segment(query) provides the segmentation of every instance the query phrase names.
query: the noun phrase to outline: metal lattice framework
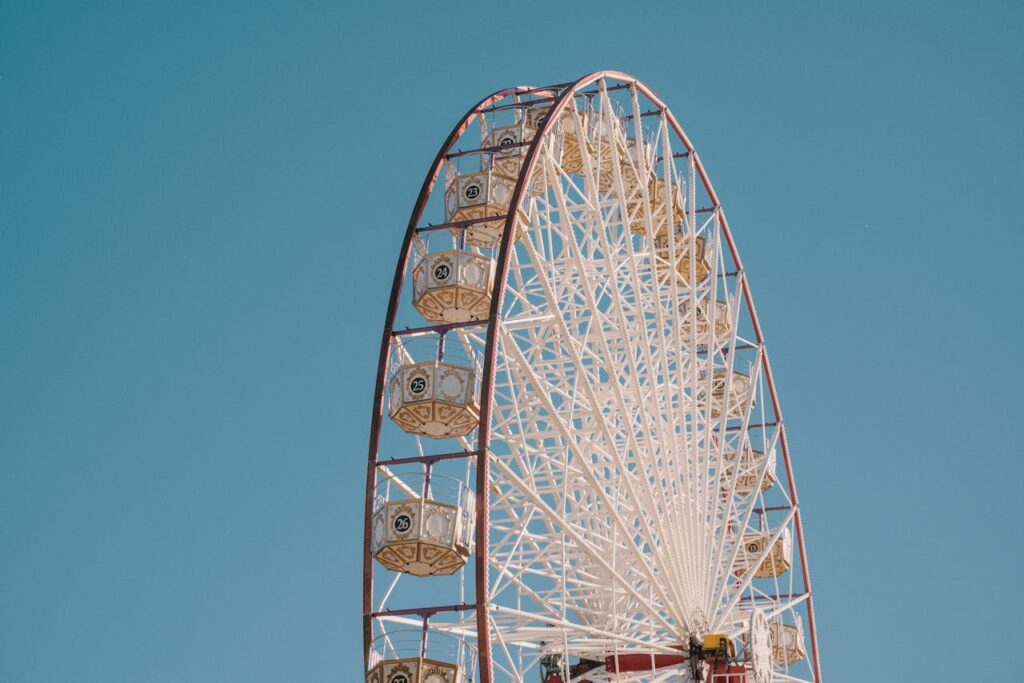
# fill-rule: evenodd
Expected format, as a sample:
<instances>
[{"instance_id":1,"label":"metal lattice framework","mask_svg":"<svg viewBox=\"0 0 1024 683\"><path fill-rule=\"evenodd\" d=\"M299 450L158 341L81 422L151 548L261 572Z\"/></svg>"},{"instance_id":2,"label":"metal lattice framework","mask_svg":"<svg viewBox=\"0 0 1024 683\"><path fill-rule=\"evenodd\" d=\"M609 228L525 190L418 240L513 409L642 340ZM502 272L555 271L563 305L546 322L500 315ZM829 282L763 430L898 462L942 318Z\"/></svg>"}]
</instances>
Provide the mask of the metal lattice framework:
<instances>
[{"instance_id":1,"label":"metal lattice framework","mask_svg":"<svg viewBox=\"0 0 1024 683\"><path fill-rule=\"evenodd\" d=\"M457 124L438 153L416 202L400 253L382 341L372 416L367 484L363 615L367 672L384 660L447 661L459 666L459 681L677 681L695 678L691 638L723 633L739 645L731 675L709 673L722 682L821 681L807 561L785 429L760 328L745 274L724 213L695 150L670 112L648 87L624 73L605 71L557 86L504 89L480 101ZM383 543L373 521L389 501L449 500L463 535L465 565L449 574L424 577L393 571L374 561L374 549ZM477 404L469 409L473 431L447 439L408 434L386 418L402 400L396 376L426 357L470 368ZM427 324L401 297L419 265L446 248L489 258L494 278L487 311L477 319ZM509 177L501 211L449 220L442 205L444 190L475 171ZM496 130L522 133L497 141ZM494 175L485 193L505 181ZM775 475L775 453L784 467Z\"/></svg>"}]
</instances>

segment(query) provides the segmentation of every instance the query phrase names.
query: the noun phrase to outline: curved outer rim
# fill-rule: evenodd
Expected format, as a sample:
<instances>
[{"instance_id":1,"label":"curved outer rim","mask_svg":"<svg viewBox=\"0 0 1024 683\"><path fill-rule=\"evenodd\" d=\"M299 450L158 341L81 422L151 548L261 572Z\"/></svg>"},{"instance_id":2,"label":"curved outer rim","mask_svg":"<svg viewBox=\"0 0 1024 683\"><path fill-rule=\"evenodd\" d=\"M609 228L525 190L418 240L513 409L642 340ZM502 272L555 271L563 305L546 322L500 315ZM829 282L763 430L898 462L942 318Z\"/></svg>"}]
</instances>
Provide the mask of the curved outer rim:
<instances>
[{"instance_id":1,"label":"curved outer rim","mask_svg":"<svg viewBox=\"0 0 1024 683\"><path fill-rule=\"evenodd\" d=\"M481 408L477 442L475 588L480 682L492 683L487 596L488 485L488 446L494 370L496 324L501 310L513 231L527 180L532 173L540 144L576 91L602 79L610 79L629 84L665 113L666 119L689 153L720 224L737 271L744 274L740 283L758 344L764 348L764 338L744 269L724 212L697 151L668 107L647 85L624 72L606 70L591 73L571 83L540 88L521 86L500 90L479 101L456 124L441 147L422 186L411 215L396 268L383 333L372 409L364 523L363 602L364 671L367 665L372 642L373 557L370 550L372 510L384 399L384 389L395 319L413 238L447 153L484 107L509 96L561 90L530 144L514 189L497 256L495 284L487 326L484 366L481 380ZM762 354L765 377L779 429L779 437L787 476L790 499L794 508L794 523L800 555L804 590L807 595L807 612L814 680L821 681L812 594L800 511L783 418L766 348Z\"/></svg>"}]
</instances>

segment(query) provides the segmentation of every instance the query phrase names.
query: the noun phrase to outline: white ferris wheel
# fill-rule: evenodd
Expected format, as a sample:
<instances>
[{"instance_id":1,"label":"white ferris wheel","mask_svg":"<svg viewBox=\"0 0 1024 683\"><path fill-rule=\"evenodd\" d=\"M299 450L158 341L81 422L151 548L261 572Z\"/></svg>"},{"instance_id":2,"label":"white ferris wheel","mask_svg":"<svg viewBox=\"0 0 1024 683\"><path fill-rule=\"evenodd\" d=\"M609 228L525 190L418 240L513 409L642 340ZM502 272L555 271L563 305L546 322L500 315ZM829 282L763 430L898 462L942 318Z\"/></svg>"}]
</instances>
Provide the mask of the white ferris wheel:
<instances>
[{"instance_id":1,"label":"white ferris wheel","mask_svg":"<svg viewBox=\"0 0 1024 683\"><path fill-rule=\"evenodd\" d=\"M363 574L363 620L366 681L374 683L709 681L716 683L820 682L810 582L785 428L749 286L723 211L695 150L668 109L645 84L621 72L599 72L562 85L503 89L477 103L456 125L437 154L415 204L399 257L382 340L370 434Z\"/></svg>"}]
</instances>

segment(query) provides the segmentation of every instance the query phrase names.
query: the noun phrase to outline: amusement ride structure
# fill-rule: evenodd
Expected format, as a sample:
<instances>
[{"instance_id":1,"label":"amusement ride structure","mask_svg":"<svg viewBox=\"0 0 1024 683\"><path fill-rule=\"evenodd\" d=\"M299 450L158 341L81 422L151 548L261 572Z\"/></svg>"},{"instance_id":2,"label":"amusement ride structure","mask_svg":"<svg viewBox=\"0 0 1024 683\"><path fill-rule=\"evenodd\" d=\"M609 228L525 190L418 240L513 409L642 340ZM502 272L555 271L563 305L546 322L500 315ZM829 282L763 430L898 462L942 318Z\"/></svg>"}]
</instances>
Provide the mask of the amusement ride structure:
<instances>
[{"instance_id":1,"label":"amusement ride structure","mask_svg":"<svg viewBox=\"0 0 1024 683\"><path fill-rule=\"evenodd\" d=\"M554 86L508 88L484 98L466 113L444 141L416 200L398 259L384 327L370 429L363 569L364 664L367 683L706 681L714 683L820 682L811 586L785 427L750 289L725 214L694 148L671 113L647 86L627 74L606 71Z\"/></svg>"}]
</instances>

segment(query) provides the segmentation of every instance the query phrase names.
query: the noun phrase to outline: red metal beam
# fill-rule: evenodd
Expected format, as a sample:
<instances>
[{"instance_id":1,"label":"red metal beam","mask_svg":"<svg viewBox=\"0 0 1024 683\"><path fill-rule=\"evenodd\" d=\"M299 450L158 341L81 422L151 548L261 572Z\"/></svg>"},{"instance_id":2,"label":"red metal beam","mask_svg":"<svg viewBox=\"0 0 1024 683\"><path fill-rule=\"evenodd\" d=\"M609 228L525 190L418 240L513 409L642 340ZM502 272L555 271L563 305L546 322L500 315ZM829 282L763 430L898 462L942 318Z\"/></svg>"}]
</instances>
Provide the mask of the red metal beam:
<instances>
[{"instance_id":1,"label":"red metal beam","mask_svg":"<svg viewBox=\"0 0 1024 683\"><path fill-rule=\"evenodd\" d=\"M482 327L489 324L489 320L480 320L455 323L444 323L413 328L405 328L401 330L396 330L392 332L392 337L399 337L425 333L445 333L452 330L473 327Z\"/></svg>"},{"instance_id":2,"label":"red metal beam","mask_svg":"<svg viewBox=\"0 0 1024 683\"><path fill-rule=\"evenodd\" d=\"M440 461L470 457L475 457L480 455L480 451L474 450L422 456L413 456L401 458L378 459L377 464L387 466L413 463L432 464Z\"/></svg>"},{"instance_id":3,"label":"red metal beam","mask_svg":"<svg viewBox=\"0 0 1024 683\"><path fill-rule=\"evenodd\" d=\"M439 224L429 224L426 226L416 228L416 232L426 232L450 229L464 229L474 224L507 219L508 214L488 216L483 217Z\"/></svg>"},{"instance_id":4,"label":"red metal beam","mask_svg":"<svg viewBox=\"0 0 1024 683\"><path fill-rule=\"evenodd\" d=\"M455 604L451 605L432 606L391 610L385 610L371 613L370 616L376 618L387 616L403 616L414 615L424 617L429 617L440 612L455 612L466 611L475 609L475 606L470 604Z\"/></svg>"},{"instance_id":5,"label":"red metal beam","mask_svg":"<svg viewBox=\"0 0 1024 683\"><path fill-rule=\"evenodd\" d=\"M655 653L627 653L605 657L605 667L608 672L615 673L650 671L685 664L689 658L684 654L674 655Z\"/></svg>"}]
</instances>

